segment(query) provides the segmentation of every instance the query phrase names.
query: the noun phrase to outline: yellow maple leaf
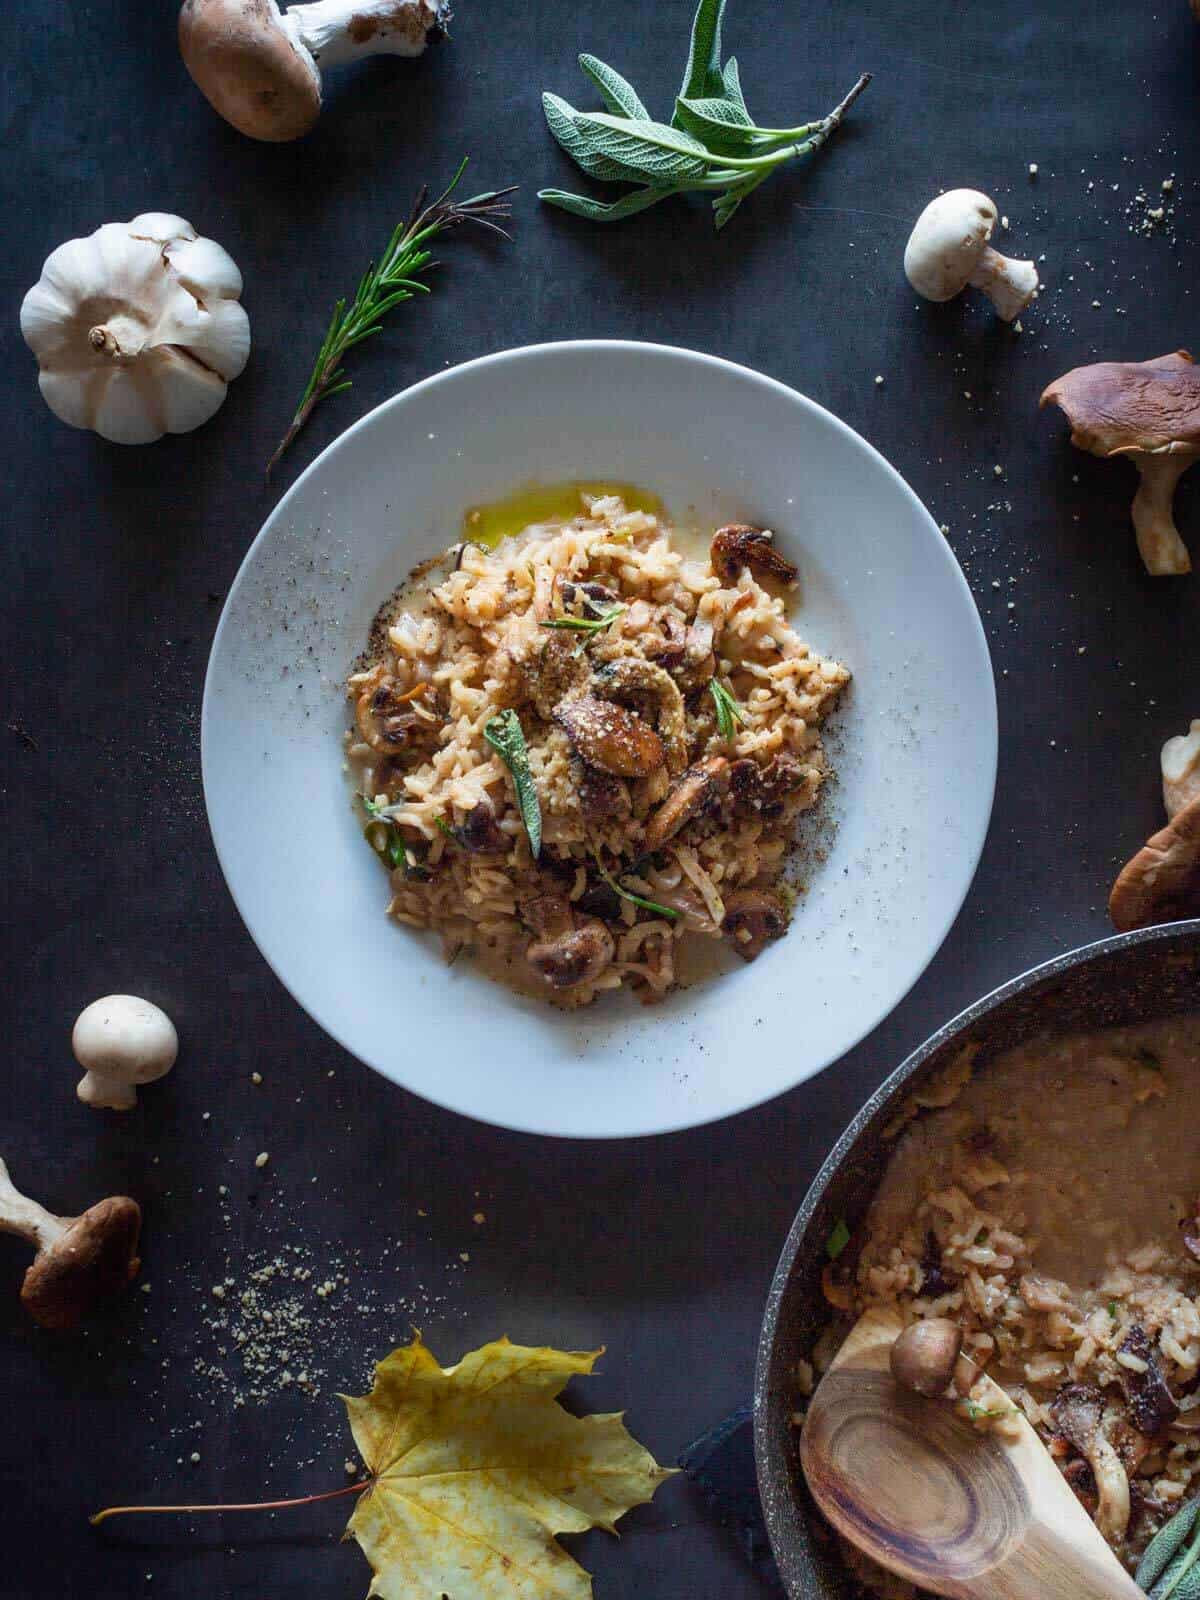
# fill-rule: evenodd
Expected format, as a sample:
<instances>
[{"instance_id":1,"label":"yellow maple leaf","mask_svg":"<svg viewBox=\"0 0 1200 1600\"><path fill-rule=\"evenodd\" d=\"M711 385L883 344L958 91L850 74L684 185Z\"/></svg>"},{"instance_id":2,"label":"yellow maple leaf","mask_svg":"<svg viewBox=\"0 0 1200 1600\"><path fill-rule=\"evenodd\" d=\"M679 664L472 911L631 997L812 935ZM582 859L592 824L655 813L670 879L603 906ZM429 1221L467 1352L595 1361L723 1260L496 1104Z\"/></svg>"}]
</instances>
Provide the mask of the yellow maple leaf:
<instances>
[{"instance_id":1,"label":"yellow maple leaf","mask_svg":"<svg viewBox=\"0 0 1200 1600\"><path fill-rule=\"evenodd\" d=\"M557 1542L554 1535L600 1527L615 1533L615 1521L632 1507L649 1501L669 1472L627 1433L620 1413L574 1418L556 1400L571 1376L589 1374L602 1351L571 1352L514 1345L506 1338L485 1345L444 1370L417 1336L376 1365L374 1386L366 1397L344 1397L354 1438L372 1477L347 1527L375 1571L369 1594L389 1600L589 1600L592 1579Z\"/></svg>"}]
</instances>

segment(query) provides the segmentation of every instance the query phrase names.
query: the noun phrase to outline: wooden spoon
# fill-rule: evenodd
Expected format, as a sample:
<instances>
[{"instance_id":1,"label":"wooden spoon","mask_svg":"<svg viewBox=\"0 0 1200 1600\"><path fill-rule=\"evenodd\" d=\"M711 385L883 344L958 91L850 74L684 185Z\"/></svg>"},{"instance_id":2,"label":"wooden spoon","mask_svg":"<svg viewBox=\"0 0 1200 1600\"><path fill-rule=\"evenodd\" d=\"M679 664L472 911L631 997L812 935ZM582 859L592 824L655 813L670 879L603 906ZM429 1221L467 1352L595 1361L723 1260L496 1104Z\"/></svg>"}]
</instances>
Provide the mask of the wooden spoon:
<instances>
[{"instance_id":1,"label":"wooden spoon","mask_svg":"<svg viewBox=\"0 0 1200 1600\"><path fill-rule=\"evenodd\" d=\"M878 1307L862 1315L812 1397L801 1437L800 1460L816 1504L835 1529L877 1563L934 1594L974 1600L1144 1600L1144 1594L1123 1568L1075 1497L1029 1423L1019 1411L1002 1430L982 1431L957 1414L949 1400L929 1400L896 1384L889 1370L889 1350L904 1326L897 1312ZM982 1377L982 1404L1011 1412L1013 1403L992 1380Z\"/></svg>"}]
</instances>

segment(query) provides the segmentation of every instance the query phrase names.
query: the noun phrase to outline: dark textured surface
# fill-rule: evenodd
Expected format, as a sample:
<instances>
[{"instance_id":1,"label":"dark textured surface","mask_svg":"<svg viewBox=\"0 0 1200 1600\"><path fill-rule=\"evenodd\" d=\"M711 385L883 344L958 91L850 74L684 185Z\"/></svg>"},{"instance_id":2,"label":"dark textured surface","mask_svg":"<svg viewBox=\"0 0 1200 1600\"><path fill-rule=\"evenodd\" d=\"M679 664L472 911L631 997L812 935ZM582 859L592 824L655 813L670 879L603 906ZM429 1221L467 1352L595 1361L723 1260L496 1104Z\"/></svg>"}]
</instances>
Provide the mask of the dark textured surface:
<instances>
[{"instance_id":1,"label":"dark textured surface","mask_svg":"<svg viewBox=\"0 0 1200 1600\"><path fill-rule=\"evenodd\" d=\"M664 1459L749 1395L763 1296L794 1209L824 1153L870 1088L940 1021L1015 971L1105 932L1104 899L1115 866L1158 822L1156 747L1194 714L1200 578L1158 583L1141 575L1127 523L1131 469L1075 457L1059 416L1035 414L1042 385L1083 359L1151 356L1193 340L1197 43L1184 0L935 5L928 0L758 6L735 0L726 32L753 110L766 123L820 113L867 67L878 75L844 133L813 168L771 180L718 238L699 204L679 202L608 233L540 209L533 189L576 177L547 140L537 101L543 86L583 99L574 54L587 47L626 71L658 110L668 109L684 53L691 0L646 7L462 4L453 39L419 64L375 63L339 78L316 133L301 146L252 146L214 118L186 79L175 51L171 4L29 7L0 69L5 247L0 256L5 562L0 592L5 688L6 1001L0 1144L19 1178L59 1211L126 1187L145 1203L147 1283L77 1344L39 1336L17 1314L21 1246L0 1244L0 1369L7 1414L0 1449L5 1595L338 1597L365 1591L365 1563L336 1540L346 1502L236 1523L134 1523L97 1539L84 1513L108 1500L242 1497L320 1489L340 1481L346 1444L333 1399L416 1320L443 1360L496 1333L610 1350L580 1401L627 1409L632 1427ZM693 345L762 368L833 409L890 457L945 524L981 603L998 670L1002 749L996 816L979 877L948 944L912 995L861 1049L808 1087L725 1125L649 1143L568 1147L492 1132L420 1104L344 1057L284 995L238 923L209 845L199 788L198 713L204 663L220 600L271 501L260 472L303 382L322 323L423 179L442 179L470 151L479 187L521 180L513 247L452 243L438 290L359 355L353 391L325 407L276 480L276 492L346 423L417 377L470 356L537 339L609 334ZM130 451L63 429L43 407L16 322L20 298L58 242L150 207L180 212L228 248L243 270L256 348L222 412L197 434ZM308 1240L317 1279L338 1247L363 1251L351 1285L314 1309L305 1363L324 1371L319 1399L288 1390L242 1407L192 1363L216 1359L209 1289L240 1256ZM908 223L936 189L964 181L991 191L1013 224L1004 243L1045 259L1046 291L1017 338L975 306L917 307L899 272ZM601 1596L755 1595L758 1582L680 1479L612 1539L582 1541ZM68 1028L82 1004L114 988L149 994L172 1010L184 1041L178 1070L128 1117L98 1116L75 1103ZM1129 233L1126 206L1173 174L1176 239ZM1200 545L1200 477L1179 494L1182 527Z\"/></svg>"}]
</instances>

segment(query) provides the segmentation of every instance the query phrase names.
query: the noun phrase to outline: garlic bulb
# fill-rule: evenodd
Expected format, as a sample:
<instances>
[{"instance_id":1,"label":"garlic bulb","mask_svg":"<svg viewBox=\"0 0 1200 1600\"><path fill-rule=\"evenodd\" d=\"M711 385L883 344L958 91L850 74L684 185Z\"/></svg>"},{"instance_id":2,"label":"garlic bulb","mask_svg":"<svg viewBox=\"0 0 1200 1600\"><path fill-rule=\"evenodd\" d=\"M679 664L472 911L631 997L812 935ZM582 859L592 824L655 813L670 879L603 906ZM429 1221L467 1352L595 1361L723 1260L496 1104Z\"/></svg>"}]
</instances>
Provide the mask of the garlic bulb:
<instances>
[{"instance_id":1,"label":"garlic bulb","mask_svg":"<svg viewBox=\"0 0 1200 1600\"><path fill-rule=\"evenodd\" d=\"M188 432L208 420L224 401L228 383L244 368L250 349L249 321L238 300L243 278L229 254L178 216L147 212L126 223L105 224L88 237L67 241L47 258L40 281L24 296L20 330L38 360L41 392L53 413L71 426L92 429L108 440L128 444L151 442L166 433Z\"/></svg>"}]
</instances>

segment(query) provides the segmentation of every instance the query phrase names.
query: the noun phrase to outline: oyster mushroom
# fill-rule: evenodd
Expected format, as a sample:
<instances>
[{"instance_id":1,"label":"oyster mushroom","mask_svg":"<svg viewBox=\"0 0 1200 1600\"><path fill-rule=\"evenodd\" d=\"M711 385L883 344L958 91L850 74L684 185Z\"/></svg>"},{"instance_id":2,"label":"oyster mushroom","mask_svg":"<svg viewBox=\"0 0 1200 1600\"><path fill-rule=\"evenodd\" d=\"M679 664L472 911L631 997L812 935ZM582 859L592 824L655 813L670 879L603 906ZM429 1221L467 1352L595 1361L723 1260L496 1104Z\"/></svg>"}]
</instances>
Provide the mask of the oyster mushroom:
<instances>
[{"instance_id":1,"label":"oyster mushroom","mask_svg":"<svg viewBox=\"0 0 1200 1600\"><path fill-rule=\"evenodd\" d=\"M728 762L724 757L717 756L705 759L689 768L675 781L664 800L647 822L643 847L647 853L657 850L680 831L688 822L708 808L718 803L729 787Z\"/></svg>"},{"instance_id":2,"label":"oyster mushroom","mask_svg":"<svg viewBox=\"0 0 1200 1600\"><path fill-rule=\"evenodd\" d=\"M121 1290L136 1274L141 1263L137 1254L142 1212L135 1201L125 1196L107 1197L77 1217L58 1217L19 1193L11 1181L6 1164L0 1159L0 1230L23 1237L35 1245L38 1254L24 1276L20 1299L30 1316L44 1328L61 1331L73 1328L97 1303Z\"/></svg>"},{"instance_id":3,"label":"oyster mushroom","mask_svg":"<svg viewBox=\"0 0 1200 1600\"><path fill-rule=\"evenodd\" d=\"M525 959L535 973L554 989L567 990L594 981L612 961L615 951L614 941L605 924L594 918L587 918L567 931L533 940L525 951Z\"/></svg>"},{"instance_id":4,"label":"oyster mushroom","mask_svg":"<svg viewBox=\"0 0 1200 1600\"><path fill-rule=\"evenodd\" d=\"M970 189L955 189L937 196L918 217L904 252L904 271L912 288L926 299L939 303L951 300L969 285L984 291L1002 320L1012 322L1036 294L1040 282L1033 261L1008 258L989 245L998 218L995 204L986 194Z\"/></svg>"},{"instance_id":5,"label":"oyster mushroom","mask_svg":"<svg viewBox=\"0 0 1200 1600\"><path fill-rule=\"evenodd\" d=\"M1188 352L1182 350L1143 362L1107 362L1075 368L1047 386L1040 404L1057 403L1071 424L1071 443L1098 457L1125 456L1137 467L1141 481L1131 507L1138 548L1147 572L1153 575L1181 575L1191 571L1191 560L1173 519L1173 495L1179 479L1200 455L1200 376Z\"/></svg>"},{"instance_id":6,"label":"oyster mushroom","mask_svg":"<svg viewBox=\"0 0 1200 1600\"><path fill-rule=\"evenodd\" d=\"M1127 1531L1131 1509L1128 1477L1116 1451L1105 1435L1102 1425L1104 1401L1099 1390L1086 1385L1072 1384L1061 1389L1049 1407L1056 1429L1085 1458L1092 1469L1098 1494L1098 1504L1094 1519L1098 1529L1110 1543L1117 1544Z\"/></svg>"},{"instance_id":7,"label":"oyster mushroom","mask_svg":"<svg viewBox=\"0 0 1200 1600\"><path fill-rule=\"evenodd\" d=\"M787 930L788 921L787 912L780 896L772 891L757 889L735 890L724 898L725 912L721 931L728 936L736 953L747 963L756 959L769 942L781 938Z\"/></svg>"},{"instance_id":8,"label":"oyster mushroom","mask_svg":"<svg viewBox=\"0 0 1200 1600\"><path fill-rule=\"evenodd\" d=\"M1154 924L1200 916L1200 796L1184 807L1127 862L1116 879L1109 897L1109 915L1114 926L1120 933Z\"/></svg>"},{"instance_id":9,"label":"oyster mushroom","mask_svg":"<svg viewBox=\"0 0 1200 1600\"><path fill-rule=\"evenodd\" d=\"M798 580L798 568L780 555L773 545L774 532L743 524L731 524L718 529L710 544L710 562L714 573L726 584L732 583L747 566L759 577L766 576L789 585Z\"/></svg>"},{"instance_id":10,"label":"oyster mushroom","mask_svg":"<svg viewBox=\"0 0 1200 1600\"><path fill-rule=\"evenodd\" d=\"M1200 798L1200 719L1193 719L1187 735L1179 735L1167 740L1162 748L1161 761L1163 796L1168 819L1172 819L1194 799Z\"/></svg>"},{"instance_id":11,"label":"oyster mushroom","mask_svg":"<svg viewBox=\"0 0 1200 1600\"><path fill-rule=\"evenodd\" d=\"M963 1338L961 1328L951 1320L943 1318L927 1318L912 1324L902 1332L891 1347L889 1358L892 1375L898 1384L929 1398L936 1398L944 1394L950 1384L962 1347Z\"/></svg>"},{"instance_id":12,"label":"oyster mushroom","mask_svg":"<svg viewBox=\"0 0 1200 1600\"><path fill-rule=\"evenodd\" d=\"M682 772L687 763L685 706L678 686L662 667L637 657L623 657L605 664L595 675L592 692L602 699L625 705L648 723L652 722L661 741L668 770L675 774Z\"/></svg>"},{"instance_id":13,"label":"oyster mushroom","mask_svg":"<svg viewBox=\"0 0 1200 1600\"><path fill-rule=\"evenodd\" d=\"M644 777L664 764L664 748L658 734L643 721L621 705L590 695L579 695L559 702L554 714L576 753L585 764L616 777Z\"/></svg>"}]
</instances>

